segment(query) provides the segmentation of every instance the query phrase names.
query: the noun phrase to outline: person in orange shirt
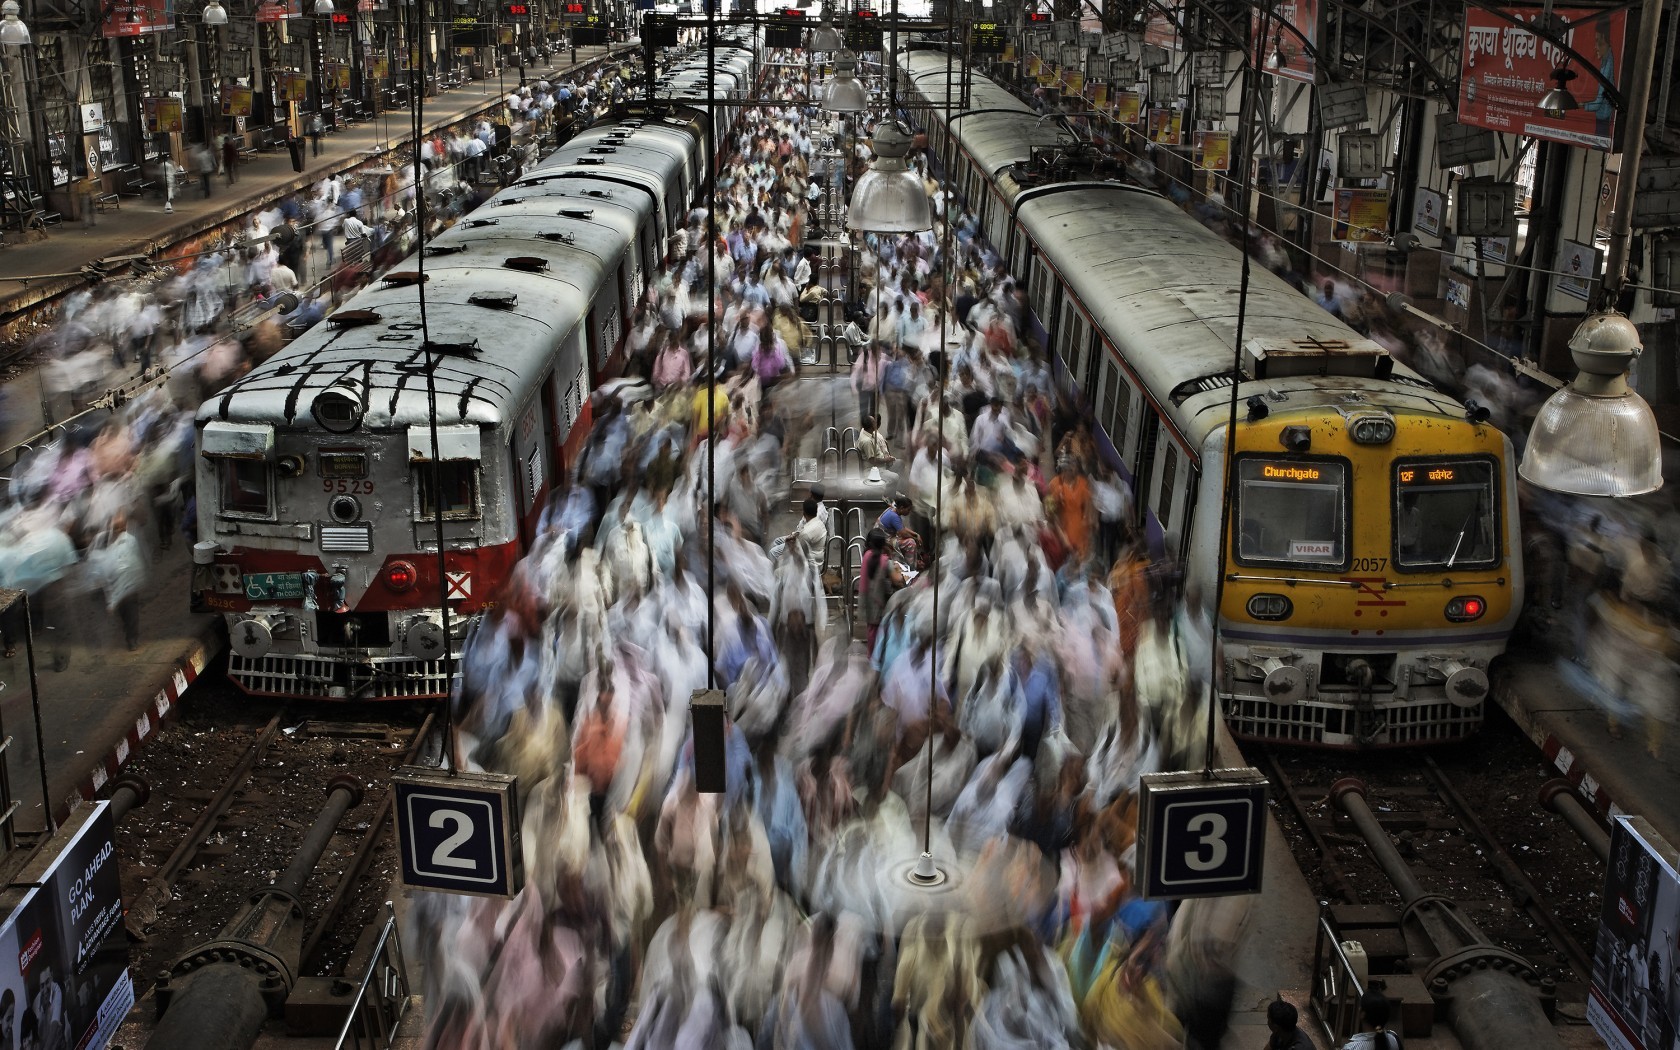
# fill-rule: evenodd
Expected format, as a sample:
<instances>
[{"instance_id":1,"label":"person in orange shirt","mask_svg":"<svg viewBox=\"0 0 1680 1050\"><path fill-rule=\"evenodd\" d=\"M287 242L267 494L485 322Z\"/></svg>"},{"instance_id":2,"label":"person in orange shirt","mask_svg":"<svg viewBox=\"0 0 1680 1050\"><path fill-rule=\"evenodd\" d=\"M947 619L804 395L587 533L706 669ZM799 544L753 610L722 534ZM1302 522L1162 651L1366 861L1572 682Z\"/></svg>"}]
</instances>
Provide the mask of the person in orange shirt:
<instances>
[{"instance_id":1,"label":"person in orange shirt","mask_svg":"<svg viewBox=\"0 0 1680 1050\"><path fill-rule=\"evenodd\" d=\"M624 744L624 728L613 710L614 690L610 680L610 669L600 675L601 683L594 706L578 723L573 744L574 772L589 782L591 815L598 827L604 817L606 794L617 771Z\"/></svg>"},{"instance_id":2,"label":"person in orange shirt","mask_svg":"<svg viewBox=\"0 0 1680 1050\"><path fill-rule=\"evenodd\" d=\"M1089 480L1075 472L1073 459L1065 456L1060 463L1057 475L1049 484L1049 494L1055 501L1057 523L1075 559L1081 563L1089 556L1090 542L1095 522L1094 506Z\"/></svg>"}]
</instances>

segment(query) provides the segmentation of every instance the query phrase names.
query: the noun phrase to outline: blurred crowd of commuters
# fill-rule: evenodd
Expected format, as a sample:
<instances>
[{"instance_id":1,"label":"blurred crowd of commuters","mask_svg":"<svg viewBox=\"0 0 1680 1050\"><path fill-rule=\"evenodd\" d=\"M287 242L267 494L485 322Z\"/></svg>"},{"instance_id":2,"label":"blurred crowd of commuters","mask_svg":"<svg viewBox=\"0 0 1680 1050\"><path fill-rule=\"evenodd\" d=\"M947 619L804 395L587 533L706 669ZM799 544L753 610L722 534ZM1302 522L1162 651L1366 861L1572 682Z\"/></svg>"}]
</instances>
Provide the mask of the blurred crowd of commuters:
<instances>
[{"instance_id":1,"label":"blurred crowd of commuters","mask_svg":"<svg viewBox=\"0 0 1680 1050\"><path fill-rule=\"evenodd\" d=\"M1042 349L1023 325L1019 293L955 207L949 261L943 223L928 236L869 238L864 268L875 338L863 338L842 421L875 435L885 494L904 487L864 531L857 581L836 579L842 513L817 485L787 524L801 446L839 411L828 399L846 375L802 382L799 307L814 283L801 250L813 180L814 113L792 102L744 112L712 204L674 237L629 338L627 378L595 396L593 428L530 553L467 642L456 712L460 757L471 766L518 772L525 802L526 888L511 902L428 895L413 912L415 943L426 945L430 1047L833 1047L1217 1046L1229 1005L1230 907L1180 916L1131 892L1137 776L1202 760L1209 630L1179 598L1175 566L1124 526L1131 492L1101 462L1088 422L1056 393ZM725 792L700 793L687 702L712 682L726 694ZM941 908L906 907L894 866L915 858L931 791L933 851L960 879ZM942 410L928 354L942 347L955 372ZM803 76L778 74L767 89L803 99Z\"/></svg>"}]
</instances>

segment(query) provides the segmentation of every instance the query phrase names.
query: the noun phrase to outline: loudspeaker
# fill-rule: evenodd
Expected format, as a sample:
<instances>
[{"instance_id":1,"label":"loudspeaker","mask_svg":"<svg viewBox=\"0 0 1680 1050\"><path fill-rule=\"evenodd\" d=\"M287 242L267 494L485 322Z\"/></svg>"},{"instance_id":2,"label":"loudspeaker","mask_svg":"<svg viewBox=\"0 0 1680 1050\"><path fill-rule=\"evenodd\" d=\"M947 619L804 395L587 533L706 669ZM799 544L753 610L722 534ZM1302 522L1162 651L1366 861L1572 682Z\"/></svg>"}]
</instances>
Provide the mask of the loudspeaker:
<instances>
[{"instance_id":1,"label":"loudspeaker","mask_svg":"<svg viewBox=\"0 0 1680 1050\"><path fill-rule=\"evenodd\" d=\"M725 712L723 691L717 690L696 690L691 699L691 719L694 748L695 778L696 788L699 793L723 793L726 789L725 735L724 722Z\"/></svg>"}]
</instances>

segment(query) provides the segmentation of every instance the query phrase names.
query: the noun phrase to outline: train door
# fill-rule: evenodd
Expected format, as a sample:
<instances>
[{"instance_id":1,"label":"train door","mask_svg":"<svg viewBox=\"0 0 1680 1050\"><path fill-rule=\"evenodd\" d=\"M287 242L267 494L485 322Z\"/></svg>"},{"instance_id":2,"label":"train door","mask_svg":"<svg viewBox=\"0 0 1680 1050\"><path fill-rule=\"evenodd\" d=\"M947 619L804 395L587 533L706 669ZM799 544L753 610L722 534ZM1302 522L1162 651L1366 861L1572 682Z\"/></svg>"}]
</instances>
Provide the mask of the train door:
<instances>
[{"instance_id":1,"label":"train door","mask_svg":"<svg viewBox=\"0 0 1680 1050\"><path fill-rule=\"evenodd\" d=\"M556 461L559 470L568 470L574 461L577 450L582 446L590 421L586 412L589 387L584 345L583 326L577 326L564 340L552 375L550 396L553 412L550 417L555 443L559 451Z\"/></svg>"},{"instance_id":2,"label":"train door","mask_svg":"<svg viewBox=\"0 0 1680 1050\"><path fill-rule=\"evenodd\" d=\"M1120 474L1135 490L1135 483L1128 454L1131 450L1127 443L1127 431L1132 400L1132 392L1125 373L1117 359L1105 344L1099 343L1096 352L1099 359L1097 395L1093 407L1096 419L1112 445Z\"/></svg>"},{"instance_id":3,"label":"train door","mask_svg":"<svg viewBox=\"0 0 1680 1050\"><path fill-rule=\"evenodd\" d=\"M1056 331L1055 351L1065 367L1071 386L1089 402L1088 394L1087 375L1090 358L1091 330L1083 315L1076 307L1071 296L1064 295L1061 302L1059 327Z\"/></svg>"},{"instance_id":4,"label":"train door","mask_svg":"<svg viewBox=\"0 0 1680 1050\"><path fill-rule=\"evenodd\" d=\"M532 400L521 415L510 445L511 464L510 477L515 478L516 503L514 509L519 525L518 529L522 550L528 550L535 539L536 524L552 473L552 462L549 452L543 398Z\"/></svg>"},{"instance_id":5,"label":"train door","mask_svg":"<svg viewBox=\"0 0 1680 1050\"><path fill-rule=\"evenodd\" d=\"M1146 533L1152 550L1169 552L1173 557L1181 557L1188 534L1190 494L1196 479L1194 460L1184 452L1168 431L1165 422L1157 417L1152 426L1154 452L1149 470L1138 476L1148 479L1140 505L1147 507Z\"/></svg>"},{"instance_id":6,"label":"train door","mask_svg":"<svg viewBox=\"0 0 1680 1050\"><path fill-rule=\"evenodd\" d=\"M1053 272L1042 257L1034 255L1031 262L1028 290L1029 303L1043 330L1046 345L1051 345L1056 328L1054 312L1056 301L1056 280Z\"/></svg>"}]
</instances>

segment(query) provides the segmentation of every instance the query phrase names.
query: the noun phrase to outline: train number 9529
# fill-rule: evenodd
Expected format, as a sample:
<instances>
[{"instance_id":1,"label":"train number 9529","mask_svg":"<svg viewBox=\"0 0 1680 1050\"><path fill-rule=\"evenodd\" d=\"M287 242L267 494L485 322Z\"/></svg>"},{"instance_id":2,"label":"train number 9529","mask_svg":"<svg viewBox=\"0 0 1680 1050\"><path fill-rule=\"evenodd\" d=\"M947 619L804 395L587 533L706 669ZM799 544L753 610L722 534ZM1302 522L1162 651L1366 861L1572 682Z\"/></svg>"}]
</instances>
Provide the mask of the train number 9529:
<instances>
[{"instance_id":1,"label":"train number 9529","mask_svg":"<svg viewBox=\"0 0 1680 1050\"><path fill-rule=\"evenodd\" d=\"M373 481L362 479L323 479L323 492L338 494L372 494L375 487Z\"/></svg>"},{"instance_id":2,"label":"train number 9529","mask_svg":"<svg viewBox=\"0 0 1680 1050\"><path fill-rule=\"evenodd\" d=\"M1388 558L1371 557L1367 558L1353 558L1351 571L1358 572L1373 572L1380 573L1386 570Z\"/></svg>"}]
</instances>

